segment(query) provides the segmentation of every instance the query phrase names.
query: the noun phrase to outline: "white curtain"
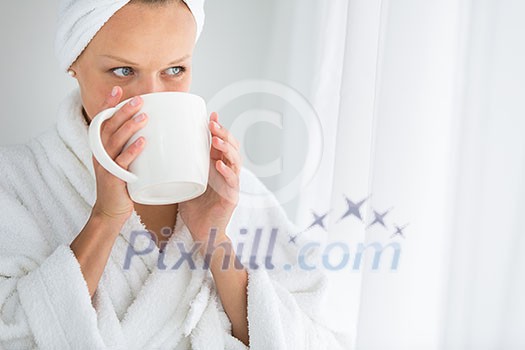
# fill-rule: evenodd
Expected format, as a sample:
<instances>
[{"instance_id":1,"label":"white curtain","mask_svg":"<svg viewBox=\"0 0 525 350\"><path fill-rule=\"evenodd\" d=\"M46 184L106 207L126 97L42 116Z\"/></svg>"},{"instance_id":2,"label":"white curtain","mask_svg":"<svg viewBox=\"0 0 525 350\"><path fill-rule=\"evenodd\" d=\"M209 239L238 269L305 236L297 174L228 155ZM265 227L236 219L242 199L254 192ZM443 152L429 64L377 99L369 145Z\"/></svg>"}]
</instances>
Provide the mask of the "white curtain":
<instances>
[{"instance_id":1,"label":"white curtain","mask_svg":"<svg viewBox=\"0 0 525 350\"><path fill-rule=\"evenodd\" d=\"M320 166L312 181L303 183L297 206L296 222L306 228L314 221L313 213L325 216L325 229L318 225L312 228L327 243L342 243L333 252L331 267L342 261L343 243L349 248L350 262L345 268L331 272L331 296L325 304L331 326L351 334L357 349L525 349L525 235L520 220L525 210L525 42L525 2L518 0L331 0L298 2L293 18L288 83L304 92L321 120L323 139L305 142L311 150L323 148ZM360 269L353 269L360 243L378 244L384 248L378 271L372 268L373 251L368 249ZM361 208L362 221L352 214L341 220L348 207L346 198L355 203L365 200ZM399 264L394 272L390 267L398 247ZM285 136L284 147L291 147L294 139ZM370 224L383 213L384 224ZM305 76L305 61L311 69Z\"/></svg>"}]
</instances>

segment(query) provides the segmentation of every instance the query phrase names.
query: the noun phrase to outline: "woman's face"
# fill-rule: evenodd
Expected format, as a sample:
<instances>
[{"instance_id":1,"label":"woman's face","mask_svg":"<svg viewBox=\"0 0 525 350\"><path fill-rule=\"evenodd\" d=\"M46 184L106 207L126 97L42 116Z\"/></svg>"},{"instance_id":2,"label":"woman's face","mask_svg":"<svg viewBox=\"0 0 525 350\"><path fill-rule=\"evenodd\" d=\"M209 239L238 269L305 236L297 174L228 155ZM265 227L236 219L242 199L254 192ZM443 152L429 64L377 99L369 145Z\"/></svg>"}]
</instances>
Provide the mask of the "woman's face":
<instances>
[{"instance_id":1,"label":"woman's face","mask_svg":"<svg viewBox=\"0 0 525 350\"><path fill-rule=\"evenodd\" d=\"M71 68L75 71L80 88L84 108L90 120L102 110L104 102L114 86L120 86L123 90L122 101L133 96L154 92L169 91L189 91L191 83L191 63L196 34L196 26L192 13L182 1L173 1L165 5L151 5L131 2L114 14L95 36Z\"/></svg>"}]
</instances>

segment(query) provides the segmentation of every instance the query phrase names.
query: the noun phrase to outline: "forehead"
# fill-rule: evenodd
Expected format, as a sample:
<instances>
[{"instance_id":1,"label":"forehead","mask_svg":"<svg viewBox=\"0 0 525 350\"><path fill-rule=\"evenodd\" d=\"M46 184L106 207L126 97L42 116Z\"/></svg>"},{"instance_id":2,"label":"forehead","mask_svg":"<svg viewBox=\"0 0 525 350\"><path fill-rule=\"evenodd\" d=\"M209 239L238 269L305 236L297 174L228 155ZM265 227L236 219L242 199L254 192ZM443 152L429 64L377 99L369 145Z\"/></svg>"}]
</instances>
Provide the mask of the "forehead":
<instances>
[{"instance_id":1,"label":"forehead","mask_svg":"<svg viewBox=\"0 0 525 350\"><path fill-rule=\"evenodd\" d=\"M170 59L178 58L193 52L196 34L196 24L191 12L183 2L174 1L164 5L152 5L137 3L130 3L126 5L111 17L95 36L86 49L93 55L112 55L126 58L138 62L159 59L169 56Z\"/></svg>"}]
</instances>

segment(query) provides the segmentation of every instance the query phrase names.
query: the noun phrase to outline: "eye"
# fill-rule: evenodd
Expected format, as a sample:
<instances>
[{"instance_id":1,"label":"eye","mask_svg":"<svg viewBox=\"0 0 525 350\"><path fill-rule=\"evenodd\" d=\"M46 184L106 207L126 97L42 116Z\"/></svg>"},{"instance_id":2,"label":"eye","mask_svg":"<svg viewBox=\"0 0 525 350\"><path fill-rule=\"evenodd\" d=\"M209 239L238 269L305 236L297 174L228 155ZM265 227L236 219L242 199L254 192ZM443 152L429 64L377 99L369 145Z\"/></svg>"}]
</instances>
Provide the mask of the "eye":
<instances>
[{"instance_id":1,"label":"eye","mask_svg":"<svg viewBox=\"0 0 525 350\"><path fill-rule=\"evenodd\" d=\"M112 71L116 76L121 77L128 77L132 75L133 73L133 69L129 67L121 67L113 69L112 70Z\"/></svg>"},{"instance_id":2,"label":"eye","mask_svg":"<svg viewBox=\"0 0 525 350\"><path fill-rule=\"evenodd\" d=\"M185 70L185 68L181 66L177 66L175 67L171 67L165 70L166 74L171 75L169 76L174 76L182 74Z\"/></svg>"}]
</instances>

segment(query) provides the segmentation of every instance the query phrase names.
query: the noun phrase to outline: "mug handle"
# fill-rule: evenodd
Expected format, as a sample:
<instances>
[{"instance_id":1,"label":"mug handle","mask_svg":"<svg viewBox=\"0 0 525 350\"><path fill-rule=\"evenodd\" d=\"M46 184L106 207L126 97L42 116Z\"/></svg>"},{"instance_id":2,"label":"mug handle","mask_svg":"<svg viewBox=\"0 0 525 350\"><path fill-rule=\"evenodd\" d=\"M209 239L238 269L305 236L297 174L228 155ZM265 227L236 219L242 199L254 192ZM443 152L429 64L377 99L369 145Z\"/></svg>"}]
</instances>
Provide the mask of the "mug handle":
<instances>
[{"instance_id":1,"label":"mug handle","mask_svg":"<svg viewBox=\"0 0 525 350\"><path fill-rule=\"evenodd\" d=\"M138 180L138 177L134 174L124 169L120 166L109 156L104 147L100 136L102 123L113 116L118 109L118 108L113 107L100 112L91 122L88 130L90 147L97 161L108 171L115 176L128 183L132 183Z\"/></svg>"}]
</instances>

